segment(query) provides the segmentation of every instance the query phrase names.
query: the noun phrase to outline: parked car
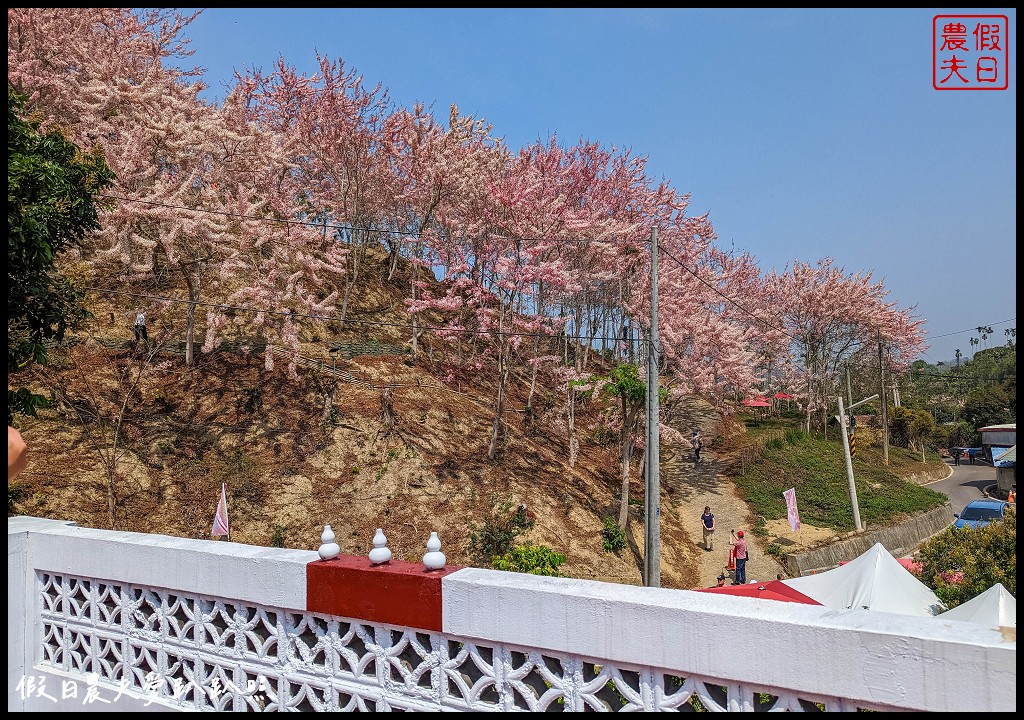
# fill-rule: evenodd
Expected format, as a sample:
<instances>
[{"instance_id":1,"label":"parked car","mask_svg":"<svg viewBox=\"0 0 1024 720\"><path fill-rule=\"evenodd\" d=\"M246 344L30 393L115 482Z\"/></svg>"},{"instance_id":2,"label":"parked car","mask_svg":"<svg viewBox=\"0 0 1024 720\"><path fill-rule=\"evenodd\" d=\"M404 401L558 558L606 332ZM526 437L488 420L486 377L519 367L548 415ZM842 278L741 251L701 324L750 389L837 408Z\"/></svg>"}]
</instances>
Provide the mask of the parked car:
<instances>
[{"instance_id":1,"label":"parked car","mask_svg":"<svg viewBox=\"0 0 1024 720\"><path fill-rule=\"evenodd\" d=\"M954 526L958 528L968 527L973 528L983 527L995 521L1001 520L1005 513L1006 507L1009 503L1005 501L993 499L982 499L970 502L959 514L955 514Z\"/></svg>"}]
</instances>

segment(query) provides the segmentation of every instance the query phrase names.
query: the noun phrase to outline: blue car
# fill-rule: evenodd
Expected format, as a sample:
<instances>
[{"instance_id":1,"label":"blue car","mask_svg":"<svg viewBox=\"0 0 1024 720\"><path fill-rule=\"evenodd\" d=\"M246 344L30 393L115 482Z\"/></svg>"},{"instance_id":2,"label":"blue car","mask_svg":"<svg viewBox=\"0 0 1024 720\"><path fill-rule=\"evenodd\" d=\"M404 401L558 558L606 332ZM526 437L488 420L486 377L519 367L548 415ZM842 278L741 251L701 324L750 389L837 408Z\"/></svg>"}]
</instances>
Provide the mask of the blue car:
<instances>
[{"instance_id":1,"label":"blue car","mask_svg":"<svg viewBox=\"0 0 1024 720\"><path fill-rule=\"evenodd\" d=\"M976 528L983 527L994 521L1001 520L1004 516L1008 502L994 499L983 499L970 502L959 514L955 514L954 526L958 528Z\"/></svg>"}]
</instances>

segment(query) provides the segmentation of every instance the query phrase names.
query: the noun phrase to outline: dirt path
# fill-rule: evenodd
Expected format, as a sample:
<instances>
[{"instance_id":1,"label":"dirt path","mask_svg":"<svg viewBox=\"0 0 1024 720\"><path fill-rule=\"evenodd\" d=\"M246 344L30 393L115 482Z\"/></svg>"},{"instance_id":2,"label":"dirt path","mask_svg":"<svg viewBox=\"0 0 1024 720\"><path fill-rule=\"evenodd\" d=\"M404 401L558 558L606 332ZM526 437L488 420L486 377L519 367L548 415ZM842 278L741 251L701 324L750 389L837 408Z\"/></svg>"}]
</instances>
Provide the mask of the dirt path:
<instances>
[{"instance_id":1,"label":"dirt path","mask_svg":"<svg viewBox=\"0 0 1024 720\"><path fill-rule=\"evenodd\" d=\"M729 558L729 530L750 529L752 523L747 505L737 494L733 483L719 475L720 463L713 448L705 446L700 466L694 463L691 451L673 451L663 454L661 476L665 491L670 494L677 509L674 521L686 529L693 545L698 548L700 587L715 586L718 575L724 572ZM747 582L772 580L784 569L774 558L766 554L753 536L748 532L746 536L752 554L747 566ZM709 506L715 517L716 530L711 551L704 551L700 519L705 506ZM731 573L726 573L730 583L732 579Z\"/></svg>"},{"instance_id":2,"label":"dirt path","mask_svg":"<svg viewBox=\"0 0 1024 720\"><path fill-rule=\"evenodd\" d=\"M697 553L700 587L714 586L719 575L725 572L731 584L732 572L726 572L730 548L730 530L745 530L751 557L747 565L747 581L773 581L784 568L776 559L763 551L767 541L758 539L749 532L754 522L747 505L738 494L733 482L720 473L727 459L724 449L711 440L717 437L719 417L710 406L691 402L685 409L685 416L691 427L676 426L688 437L690 429L699 429L705 439L701 465L695 465L692 451L688 446L662 449L660 473L662 490L672 501L676 515L670 520L684 529ZM789 549L811 542L822 534L833 535L832 531L804 526L799 533L793 533L784 519L768 524L769 536ZM705 506L709 506L715 517L716 529L712 551L704 551L700 518Z\"/></svg>"}]
</instances>

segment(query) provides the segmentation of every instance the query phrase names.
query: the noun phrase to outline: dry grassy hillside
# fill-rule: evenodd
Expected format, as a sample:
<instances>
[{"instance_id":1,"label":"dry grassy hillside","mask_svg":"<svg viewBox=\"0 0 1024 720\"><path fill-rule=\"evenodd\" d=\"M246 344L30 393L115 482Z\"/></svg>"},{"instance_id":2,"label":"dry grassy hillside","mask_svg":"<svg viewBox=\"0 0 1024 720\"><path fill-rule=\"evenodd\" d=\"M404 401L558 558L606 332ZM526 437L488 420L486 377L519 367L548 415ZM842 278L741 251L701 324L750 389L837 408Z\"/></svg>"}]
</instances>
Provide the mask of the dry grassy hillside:
<instances>
[{"instance_id":1,"label":"dry grassy hillside","mask_svg":"<svg viewBox=\"0 0 1024 720\"><path fill-rule=\"evenodd\" d=\"M14 491L14 512L75 521L84 526L108 527L112 501L115 528L207 539L221 483L226 481L234 542L316 549L323 524L332 524L344 553L366 554L375 528L383 528L398 559L419 560L430 532L437 529L451 564L478 564L468 555L468 532L486 516L491 498L507 496L528 506L537 523L522 540L546 545L567 556L564 575L641 583L642 518L631 522L633 542L618 556L602 550L603 517L617 515L619 486L616 443L601 444L585 428L600 426L601 402L584 407L576 417L582 436L580 456L574 468L567 466L566 441L550 421L560 410L560 394L541 387L533 402L538 414L530 423L523 412L530 387L527 378L514 378L509 395L508 434L496 461L486 460L493 405L486 372L472 382L443 385L427 353L409 363L401 328L358 326L336 336L320 328L309 331L297 377L289 377L283 357L272 372L265 369L262 353L245 353L232 343L211 354L198 354L195 367L186 367L180 351L180 317L167 310L151 319L150 337L159 351L147 366L145 350L131 344L130 309L95 306L97 320L71 349L55 352L51 366L33 369L11 381L27 383L61 400L56 407L20 424L31 449L31 462ZM663 586L690 587L696 585L695 544L682 529L663 523ZM398 288L372 279L360 294L351 317L390 322L403 317ZM328 342L342 344L336 364L340 377L332 421L324 430L324 388L333 362L326 351ZM632 490L634 514L642 507L642 481L636 477ZM124 421L115 438L112 422L124 406ZM672 515L671 498L665 498L664 516Z\"/></svg>"}]
</instances>

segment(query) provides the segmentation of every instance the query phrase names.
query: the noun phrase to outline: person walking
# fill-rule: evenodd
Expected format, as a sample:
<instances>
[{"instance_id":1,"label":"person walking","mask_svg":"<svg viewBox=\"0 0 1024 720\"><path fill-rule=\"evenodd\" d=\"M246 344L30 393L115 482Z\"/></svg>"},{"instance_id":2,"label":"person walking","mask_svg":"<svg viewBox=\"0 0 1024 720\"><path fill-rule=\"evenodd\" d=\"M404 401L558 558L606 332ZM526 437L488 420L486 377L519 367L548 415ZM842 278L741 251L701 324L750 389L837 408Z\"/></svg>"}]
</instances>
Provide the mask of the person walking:
<instances>
[{"instance_id":1,"label":"person walking","mask_svg":"<svg viewBox=\"0 0 1024 720\"><path fill-rule=\"evenodd\" d=\"M143 340L144 342L148 342L148 336L146 326L145 311L140 311L136 316L134 324L135 341Z\"/></svg>"},{"instance_id":2,"label":"person walking","mask_svg":"<svg viewBox=\"0 0 1024 720\"><path fill-rule=\"evenodd\" d=\"M693 448L695 464L701 464L701 452L703 444L699 431L695 430L692 432L691 444Z\"/></svg>"},{"instance_id":3,"label":"person walking","mask_svg":"<svg viewBox=\"0 0 1024 720\"><path fill-rule=\"evenodd\" d=\"M734 530L730 532L731 536L730 542L735 552L735 568L733 585L741 585L746 583L747 544L744 538L744 532L741 530L737 532Z\"/></svg>"},{"instance_id":4,"label":"person walking","mask_svg":"<svg viewBox=\"0 0 1024 720\"><path fill-rule=\"evenodd\" d=\"M960 452L959 448L951 448L950 452L953 459L953 463L956 467L960 464L959 462L960 456Z\"/></svg>"},{"instance_id":5,"label":"person walking","mask_svg":"<svg viewBox=\"0 0 1024 720\"><path fill-rule=\"evenodd\" d=\"M711 513L710 507L706 506L701 517L702 528L705 551L713 551L713 538L715 527L715 522L713 513Z\"/></svg>"}]
</instances>

